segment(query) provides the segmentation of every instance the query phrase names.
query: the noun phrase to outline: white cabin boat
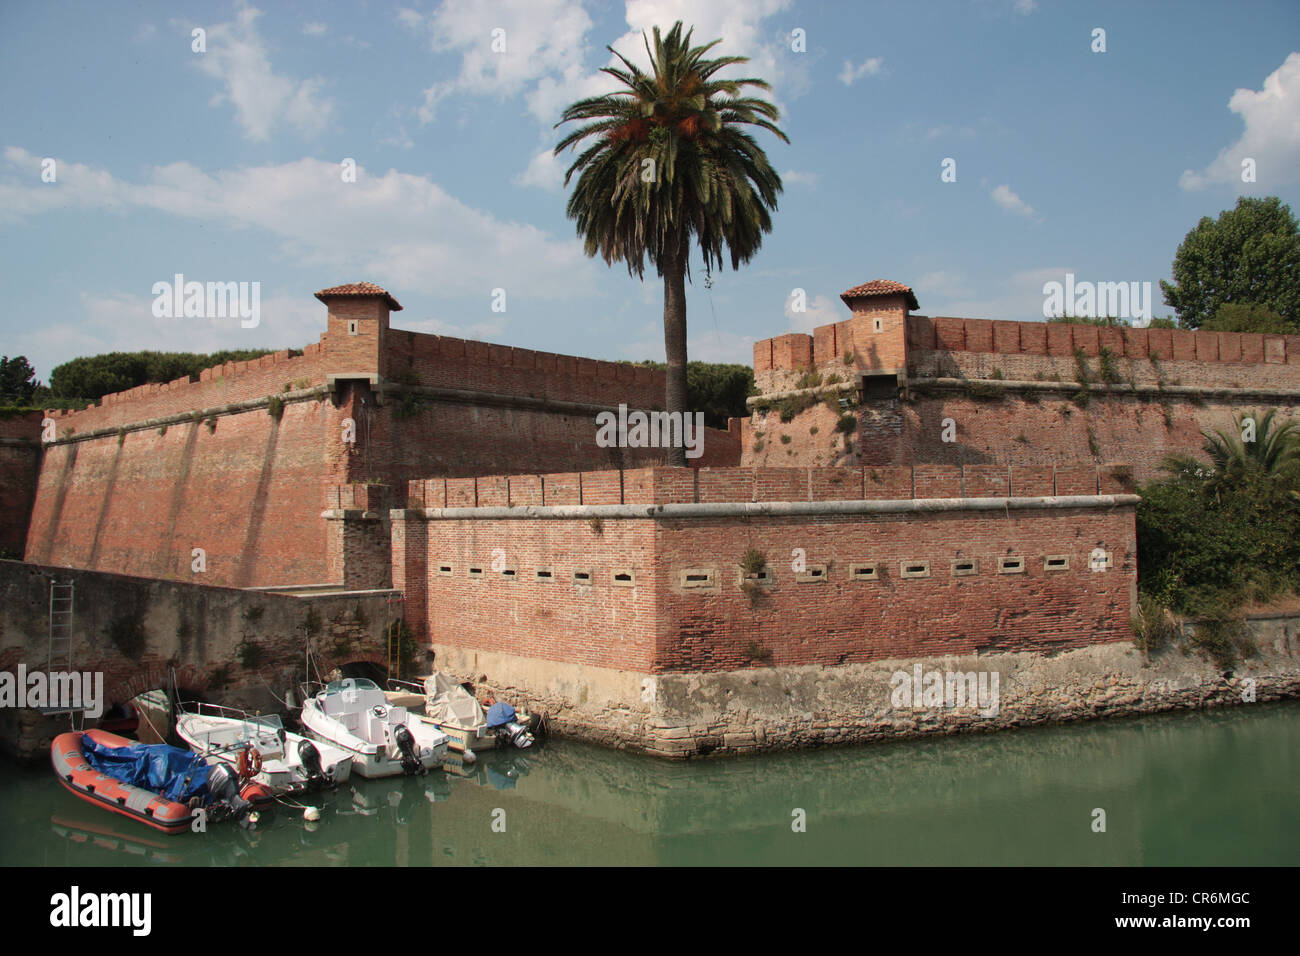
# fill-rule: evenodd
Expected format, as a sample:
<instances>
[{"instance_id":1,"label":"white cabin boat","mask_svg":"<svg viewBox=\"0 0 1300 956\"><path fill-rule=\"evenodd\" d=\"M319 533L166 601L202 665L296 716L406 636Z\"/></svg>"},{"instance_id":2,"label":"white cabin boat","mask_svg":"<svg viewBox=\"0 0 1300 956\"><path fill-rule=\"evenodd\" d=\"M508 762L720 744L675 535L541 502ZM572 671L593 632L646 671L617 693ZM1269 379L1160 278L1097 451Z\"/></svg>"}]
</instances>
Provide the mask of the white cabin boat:
<instances>
[{"instance_id":1,"label":"white cabin boat","mask_svg":"<svg viewBox=\"0 0 1300 956\"><path fill-rule=\"evenodd\" d=\"M449 674L438 672L424 679L423 685L391 679L385 696L391 703L404 706L419 719L435 726L450 737L452 750L464 753L466 762L472 762L476 751L512 746L523 750L533 745L534 736L527 728L528 718L524 715L522 723L509 705L494 705L491 713L487 712L474 696Z\"/></svg>"},{"instance_id":2,"label":"white cabin boat","mask_svg":"<svg viewBox=\"0 0 1300 956\"><path fill-rule=\"evenodd\" d=\"M250 749L256 752L260 768L251 778L267 786L276 794L295 793L331 787L348 780L352 769L352 755L347 751L324 742L316 742L286 731L278 715L251 715L236 709L201 703L177 715L176 732L192 750L205 758L210 765L223 764L238 770L242 754L245 764L251 759Z\"/></svg>"},{"instance_id":3,"label":"white cabin boat","mask_svg":"<svg viewBox=\"0 0 1300 956\"><path fill-rule=\"evenodd\" d=\"M334 681L312 695L305 694L300 721L312 738L348 751L352 757L354 772L368 778L393 776L400 774L421 774L440 766L448 751L449 737L432 725L416 719L402 706L391 703L377 684L363 678Z\"/></svg>"}]
</instances>

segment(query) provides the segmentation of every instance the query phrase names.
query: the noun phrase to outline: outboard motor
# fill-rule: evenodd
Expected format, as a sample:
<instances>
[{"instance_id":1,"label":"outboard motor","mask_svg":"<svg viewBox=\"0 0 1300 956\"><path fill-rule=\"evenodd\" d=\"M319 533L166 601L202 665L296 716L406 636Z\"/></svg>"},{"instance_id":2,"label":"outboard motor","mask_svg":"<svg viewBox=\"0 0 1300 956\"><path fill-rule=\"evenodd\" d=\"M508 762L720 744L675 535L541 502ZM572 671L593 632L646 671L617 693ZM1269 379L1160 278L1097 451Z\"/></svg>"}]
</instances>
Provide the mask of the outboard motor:
<instances>
[{"instance_id":1,"label":"outboard motor","mask_svg":"<svg viewBox=\"0 0 1300 956\"><path fill-rule=\"evenodd\" d=\"M508 744L520 749L526 749L534 744L534 738L527 728L518 723L515 709L509 704L498 702L492 705L487 715L488 728L494 730L499 748Z\"/></svg>"},{"instance_id":2,"label":"outboard motor","mask_svg":"<svg viewBox=\"0 0 1300 956\"><path fill-rule=\"evenodd\" d=\"M316 790L329 786L331 782L327 775L323 772L319 751L311 741L304 739L299 742L297 750L299 758L303 768L307 775L306 787L310 790Z\"/></svg>"},{"instance_id":3,"label":"outboard motor","mask_svg":"<svg viewBox=\"0 0 1300 956\"><path fill-rule=\"evenodd\" d=\"M406 725L400 723L393 732L394 739L402 755L401 764L405 775L423 775L427 773L427 769L419 758L418 747L416 741Z\"/></svg>"},{"instance_id":4,"label":"outboard motor","mask_svg":"<svg viewBox=\"0 0 1300 956\"><path fill-rule=\"evenodd\" d=\"M238 820L241 826L246 828L251 827L253 821L249 819L252 804L241 796L239 784L235 776L225 764L221 763L211 768L207 780L209 792L222 810L227 812Z\"/></svg>"}]
</instances>

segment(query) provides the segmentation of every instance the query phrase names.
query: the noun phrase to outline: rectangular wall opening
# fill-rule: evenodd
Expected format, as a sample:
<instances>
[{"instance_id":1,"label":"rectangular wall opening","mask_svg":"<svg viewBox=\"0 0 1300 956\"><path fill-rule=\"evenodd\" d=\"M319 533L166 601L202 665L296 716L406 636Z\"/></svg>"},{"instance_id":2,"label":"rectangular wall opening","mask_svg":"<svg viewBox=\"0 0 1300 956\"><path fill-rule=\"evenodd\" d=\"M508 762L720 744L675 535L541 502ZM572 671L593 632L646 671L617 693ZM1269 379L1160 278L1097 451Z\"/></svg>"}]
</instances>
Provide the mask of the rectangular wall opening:
<instances>
[{"instance_id":1,"label":"rectangular wall opening","mask_svg":"<svg viewBox=\"0 0 1300 956\"><path fill-rule=\"evenodd\" d=\"M715 573L714 569L692 568L680 571L679 583L681 588L715 588Z\"/></svg>"}]
</instances>

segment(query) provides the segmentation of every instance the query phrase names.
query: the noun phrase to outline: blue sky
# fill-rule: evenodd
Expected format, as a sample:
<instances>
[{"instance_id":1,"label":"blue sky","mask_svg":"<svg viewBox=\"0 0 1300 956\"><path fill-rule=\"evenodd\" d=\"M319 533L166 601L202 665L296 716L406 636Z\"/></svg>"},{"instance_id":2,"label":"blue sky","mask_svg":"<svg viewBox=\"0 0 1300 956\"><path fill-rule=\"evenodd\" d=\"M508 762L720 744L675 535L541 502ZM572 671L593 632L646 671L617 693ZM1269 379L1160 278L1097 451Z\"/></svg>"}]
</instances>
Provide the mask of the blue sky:
<instances>
[{"instance_id":1,"label":"blue sky","mask_svg":"<svg viewBox=\"0 0 1300 956\"><path fill-rule=\"evenodd\" d=\"M641 30L683 19L720 51L752 57L737 73L768 78L791 144L760 135L786 185L771 235L750 265L688 288L691 358L750 362L752 341L848 317L838 293L875 277L912 284L924 314L1041 320L1044 283L1073 271L1079 281L1157 281L1168 277L1175 247L1199 218L1231 207L1239 194L1277 195L1300 211L1300 8L1294 1L1074 3L1033 0L862 3L785 0L522 0L494 3L76 3L8 1L0 6L0 275L8 306L0 316L0 353L28 355L44 381L56 363L93 352L302 346L317 339L325 320L314 290L347 281L377 281L404 303L394 326L600 358L663 358L661 283L585 257L565 212L554 125L566 103L606 88L607 43L637 55ZM152 286L179 273L188 280L261 282L261 321L154 318ZM1257 182L1241 183L1241 158L1255 159ZM808 312L790 312L793 289L806 290ZM957 182L940 182L943 159L956 159ZM356 160L357 182L342 182L343 159ZM41 181L44 158L55 159L56 182ZM1094 28L1105 29L1106 52L1092 52ZM494 289L506 290L505 313L492 311ZM205 52L193 52L193 29L205 30ZM493 30L504 30L505 52L493 52Z\"/></svg>"}]
</instances>

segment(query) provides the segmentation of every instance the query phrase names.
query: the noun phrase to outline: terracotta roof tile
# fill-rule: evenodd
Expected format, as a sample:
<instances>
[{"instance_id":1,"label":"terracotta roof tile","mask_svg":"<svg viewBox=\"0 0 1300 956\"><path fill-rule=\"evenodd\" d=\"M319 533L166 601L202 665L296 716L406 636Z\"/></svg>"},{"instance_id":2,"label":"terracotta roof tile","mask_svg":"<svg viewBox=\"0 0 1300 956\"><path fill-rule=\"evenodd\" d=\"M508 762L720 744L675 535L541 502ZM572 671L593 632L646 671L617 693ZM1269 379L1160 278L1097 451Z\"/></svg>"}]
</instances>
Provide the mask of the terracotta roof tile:
<instances>
[{"instance_id":1,"label":"terracotta roof tile","mask_svg":"<svg viewBox=\"0 0 1300 956\"><path fill-rule=\"evenodd\" d=\"M315 293L315 297L324 302L331 298L377 296L384 297L387 301L391 311L401 311L402 307L393 296L380 286L369 282L358 282L345 284L321 290Z\"/></svg>"},{"instance_id":2,"label":"terracotta roof tile","mask_svg":"<svg viewBox=\"0 0 1300 956\"><path fill-rule=\"evenodd\" d=\"M907 296L907 305L910 311L919 308L916 298L911 288L901 283L890 280L877 279L852 288L841 294L841 299L848 304L851 299L903 293Z\"/></svg>"}]
</instances>

